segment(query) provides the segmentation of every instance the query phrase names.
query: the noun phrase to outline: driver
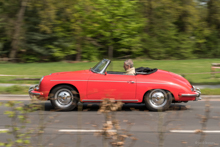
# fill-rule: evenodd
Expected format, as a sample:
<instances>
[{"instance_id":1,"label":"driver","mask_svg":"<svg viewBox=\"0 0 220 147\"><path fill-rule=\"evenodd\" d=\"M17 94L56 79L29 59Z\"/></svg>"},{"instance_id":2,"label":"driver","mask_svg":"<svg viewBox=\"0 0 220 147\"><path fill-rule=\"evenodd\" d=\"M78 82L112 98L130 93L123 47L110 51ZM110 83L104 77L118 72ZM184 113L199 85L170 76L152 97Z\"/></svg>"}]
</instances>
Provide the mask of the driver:
<instances>
[{"instance_id":1,"label":"driver","mask_svg":"<svg viewBox=\"0 0 220 147\"><path fill-rule=\"evenodd\" d=\"M124 66L123 66L126 72L125 74L128 75L134 75L135 73L135 68L133 66L133 61L130 59L129 59L124 62Z\"/></svg>"}]
</instances>

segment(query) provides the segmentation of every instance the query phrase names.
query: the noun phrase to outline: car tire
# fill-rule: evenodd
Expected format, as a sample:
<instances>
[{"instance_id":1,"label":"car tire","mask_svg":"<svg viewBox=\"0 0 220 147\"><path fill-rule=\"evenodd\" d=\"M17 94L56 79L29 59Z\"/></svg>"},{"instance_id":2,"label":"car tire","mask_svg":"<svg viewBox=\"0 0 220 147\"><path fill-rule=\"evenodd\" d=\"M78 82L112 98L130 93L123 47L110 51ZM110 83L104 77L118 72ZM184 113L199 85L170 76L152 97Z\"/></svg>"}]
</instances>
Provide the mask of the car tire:
<instances>
[{"instance_id":1,"label":"car tire","mask_svg":"<svg viewBox=\"0 0 220 147\"><path fill-rule=\"evenodd\" d=\"M57 87L56 87L51 91L50 98L51 103L54 107L56 110L67 111L74 110L72 109L76 108L79 98L78 97L78 93L73 87L66 85L61 85Z\"/></svg>"},{"instance_id":2,"label":"car tire","mask_svg":"<svg viewBox=\"0 0 220 147\"><path fill-rule=\"evenodd\" d=\"M167 110L170 106L172 101L172 94L168 91L167 91L160 89L153 89L155 90L151 90L151 91L146 93L144 97L144 101L147 108L151 111L163 111Z\"/></svg>"}]
</instances>

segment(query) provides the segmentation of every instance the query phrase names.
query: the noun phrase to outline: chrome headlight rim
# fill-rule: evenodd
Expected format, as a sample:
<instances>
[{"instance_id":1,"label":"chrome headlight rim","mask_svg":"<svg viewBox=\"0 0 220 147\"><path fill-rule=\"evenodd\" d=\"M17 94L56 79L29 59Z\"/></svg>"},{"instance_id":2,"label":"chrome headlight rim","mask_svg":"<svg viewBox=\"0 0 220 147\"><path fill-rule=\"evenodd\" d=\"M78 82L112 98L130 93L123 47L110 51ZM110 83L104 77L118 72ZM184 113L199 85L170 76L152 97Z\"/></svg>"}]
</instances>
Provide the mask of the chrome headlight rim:
<instances>
[{"instance_id":1,"label":"chrome headlight rim","mask_svg":"<svg viewBox=\"0 0 220 147\"><path fill-rule=\"evenodd\" d=\"M41 83L44 78L44 75L40 80L38 85L39 87Z\"/></svg>"},{"instance_id":2,"label":"chrome headlight rim","mask_svg":"<svg viewBox=\"0 0 220 147\"><path fill-rule=\"evenodd\" d=\"M200 88L194 86L190 89L193 91L199 93L199 95L201 95L201 91Z\"/></svg>"},{"instance_id":3,"label":"chrome headlight rim","mask_svg":"<svg viewBox=\"0 0 220 147\"><path fill-rule=\"evenodd\" d=\"M192 93L194 90L194 85L191 89Z\"/></svg>"}]
</instances>

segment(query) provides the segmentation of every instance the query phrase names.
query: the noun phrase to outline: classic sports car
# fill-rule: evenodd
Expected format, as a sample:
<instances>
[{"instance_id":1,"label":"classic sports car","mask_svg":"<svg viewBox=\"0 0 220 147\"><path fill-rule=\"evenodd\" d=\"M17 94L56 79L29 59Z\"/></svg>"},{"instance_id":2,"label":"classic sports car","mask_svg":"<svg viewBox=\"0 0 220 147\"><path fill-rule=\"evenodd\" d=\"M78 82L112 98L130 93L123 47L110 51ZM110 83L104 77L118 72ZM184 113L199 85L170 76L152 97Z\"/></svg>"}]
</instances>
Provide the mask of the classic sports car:
<instances>
[{"instance_id":1,"label":"classic sports car","mask_svg":"<svg viewBox=\"0 0 220 147\"><path fill-rule=\"evenodd\" d=\"M75 71L69 72L63 72L53 73L49 75L42 77L39 84L29 89L29 94L31 98L35 97L42 100L50 100L52 104L56 109L61 110L71 110L76 107L78 102L93 103L101 102L105 98L113 98L117 101L121 101L125 103L144 103L148 109L153 111L164 110L168 109L172 102L175 103L201 100L200 95L201 93L199 89L191 85L186 79L179 75L174 73L162 70L145 68L141 67L136 69L136 75L127 75L122 72L107 71L107 68L111 62L109 59L104 59L92 68L88 70Z\"/></svg>"}]
</instances>

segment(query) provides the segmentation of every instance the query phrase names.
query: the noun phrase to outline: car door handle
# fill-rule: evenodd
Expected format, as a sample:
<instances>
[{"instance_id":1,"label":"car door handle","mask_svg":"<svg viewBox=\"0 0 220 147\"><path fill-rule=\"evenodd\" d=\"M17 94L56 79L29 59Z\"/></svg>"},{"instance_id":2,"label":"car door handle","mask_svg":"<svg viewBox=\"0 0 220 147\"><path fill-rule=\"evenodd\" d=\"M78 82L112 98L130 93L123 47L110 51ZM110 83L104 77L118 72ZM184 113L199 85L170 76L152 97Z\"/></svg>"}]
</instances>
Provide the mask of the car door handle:
<instances>
[{"instance_id":1,"label":"car door handle","mask_svg":"<svg viewBox=\"0 0 220 147\"><path fill-rule=\"evenodd\" d=\"M128 81L128 83L132 83L130 84L136 83L133 81Z\"/></svg>"}]
</instances>

